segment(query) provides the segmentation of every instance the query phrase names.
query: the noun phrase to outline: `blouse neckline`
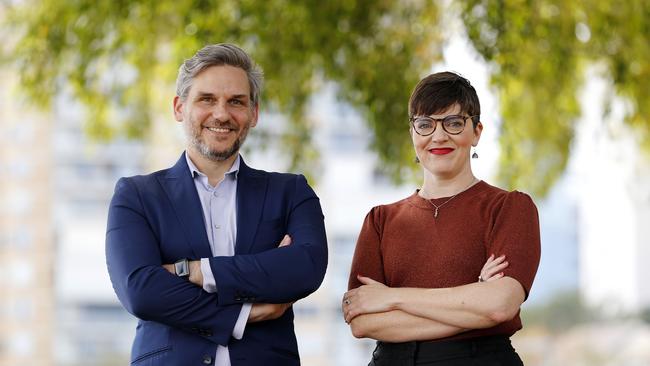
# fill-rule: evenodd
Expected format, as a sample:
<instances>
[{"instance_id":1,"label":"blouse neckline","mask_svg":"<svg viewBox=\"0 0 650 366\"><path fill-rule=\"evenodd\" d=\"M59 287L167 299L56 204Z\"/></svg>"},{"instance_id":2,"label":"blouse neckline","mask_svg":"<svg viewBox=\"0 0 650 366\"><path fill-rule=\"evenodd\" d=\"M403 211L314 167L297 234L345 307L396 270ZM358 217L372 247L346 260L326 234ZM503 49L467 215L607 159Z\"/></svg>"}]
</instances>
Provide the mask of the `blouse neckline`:
<instances>
[{"instance_id":1,"label":"blouse neckline","mask_svg":"<svg viewBox=\"0 0 650 366\"><path fill-rule=\"evenodd\" d=\"M421 190L416 189L414 193L407 199L410 203L417 207L425 209L431 209L431 202L436 203L442 203L449 199L454 195L432 199L427 199L422 197L417 193ZM479 181L465 190L460 192L455 195L454 200L458 200L464 197L470 197L483 191L490 186L483 180L479 180Z\"/></svg>"}]
</instances>

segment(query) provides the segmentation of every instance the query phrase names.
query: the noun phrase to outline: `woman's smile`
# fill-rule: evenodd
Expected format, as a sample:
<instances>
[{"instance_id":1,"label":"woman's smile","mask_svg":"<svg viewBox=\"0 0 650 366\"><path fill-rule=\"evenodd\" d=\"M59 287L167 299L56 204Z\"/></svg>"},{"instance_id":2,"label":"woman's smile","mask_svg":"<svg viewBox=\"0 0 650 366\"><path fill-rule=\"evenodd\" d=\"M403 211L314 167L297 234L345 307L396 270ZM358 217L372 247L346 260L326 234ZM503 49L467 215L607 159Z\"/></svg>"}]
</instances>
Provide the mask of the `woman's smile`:
<instances>
[{"instance_id":1,"label":"woman's smile","mask_svg":"<svg viewBox=\"0 0 650 366\"><path fill-rule=\"evenodd\" d=\"M432 148L434 149L430 149L429 152L436 155L445 155L450 153L454 151L454 149L452 148Z\"/></svg>"}]
</instances>

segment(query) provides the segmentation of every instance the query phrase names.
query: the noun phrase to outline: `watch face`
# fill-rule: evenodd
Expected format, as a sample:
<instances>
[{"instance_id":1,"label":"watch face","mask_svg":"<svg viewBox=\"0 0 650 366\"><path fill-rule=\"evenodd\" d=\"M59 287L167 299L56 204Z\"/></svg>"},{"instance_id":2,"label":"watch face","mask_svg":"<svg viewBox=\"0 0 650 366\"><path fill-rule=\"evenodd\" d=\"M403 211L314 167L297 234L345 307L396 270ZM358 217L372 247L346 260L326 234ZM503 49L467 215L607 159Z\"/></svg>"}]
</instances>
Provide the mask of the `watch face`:
<instances>
[{"instance_id":1,"label":"watch face","mask_svg":"<svg viewBox=\"0 0 650 366\"><path fill-rule=\"evenodd\" d=\"M176 275L180 277L184 277L189 276L189 264L187 260L188 259L183 259L174 263Z\"/></svg>"}]
</instances>

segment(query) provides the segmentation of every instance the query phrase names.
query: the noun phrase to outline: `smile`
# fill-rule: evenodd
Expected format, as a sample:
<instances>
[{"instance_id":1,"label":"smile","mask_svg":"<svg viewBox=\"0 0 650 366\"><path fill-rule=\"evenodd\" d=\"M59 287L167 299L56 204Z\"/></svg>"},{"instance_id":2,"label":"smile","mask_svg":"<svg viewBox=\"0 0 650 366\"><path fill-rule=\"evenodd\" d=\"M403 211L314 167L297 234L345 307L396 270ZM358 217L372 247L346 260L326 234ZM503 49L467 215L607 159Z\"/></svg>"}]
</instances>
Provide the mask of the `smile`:
<instances>
[{"instance_id":1,"label":"smile","mask_svg":"<svg viewBox=\"0 0 650 366\"><path fill-rule=\"evenodd\" d=\"M207 129L213 132L218 133L227 133L234 130L227 128L219 128L207 127Z\"/></svg>"},{"instance_id":2,"label":"smile","mask_svg":"<svg viewBox=\"0 0 650 366\"><path fill-rule=\"evenodd\" d=\"M435 149L430 149L429 152L436 155L445 155L455 150L452 148L433 148Z\"/></svg>"}]
</instances>

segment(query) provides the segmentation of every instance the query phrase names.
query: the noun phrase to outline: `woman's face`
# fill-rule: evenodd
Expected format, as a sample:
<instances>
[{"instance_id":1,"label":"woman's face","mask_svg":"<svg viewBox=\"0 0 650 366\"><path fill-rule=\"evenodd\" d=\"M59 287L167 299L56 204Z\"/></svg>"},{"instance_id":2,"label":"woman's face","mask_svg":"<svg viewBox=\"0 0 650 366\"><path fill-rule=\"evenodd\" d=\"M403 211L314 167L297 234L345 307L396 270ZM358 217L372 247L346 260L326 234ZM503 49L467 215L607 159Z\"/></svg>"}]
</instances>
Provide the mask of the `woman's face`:
<instances>
[{"instance_id":1,"label":"woman's face","mask_svg":"<svg viewBox=\"0 0 650 366\"><path fill-rule=\"evenodd\" d=\"M432 174L442 178L452 178L464 171L466 169L470 169L470 153L471 147L478 144L482 130L482 124L479 123L475 129L471 119L467 118L464 130L460 133L456 135L450 134L443 129L441 121L435 121L436 125L435 131L430 135L426 136L422 136L416 133L412 125L410 130L412 139L416 154L422 166ZM437 114L428 115L434 119L442 119L450 115L461 115L467 117L467 115L460 112L461 108L458 104L454 104L447 109Z\"/></svg>"}]
</instances>

